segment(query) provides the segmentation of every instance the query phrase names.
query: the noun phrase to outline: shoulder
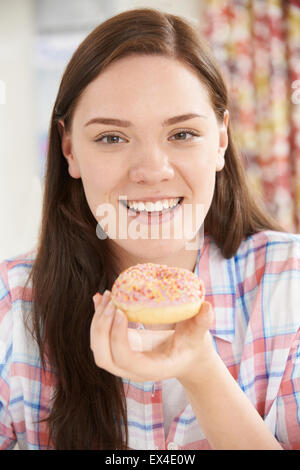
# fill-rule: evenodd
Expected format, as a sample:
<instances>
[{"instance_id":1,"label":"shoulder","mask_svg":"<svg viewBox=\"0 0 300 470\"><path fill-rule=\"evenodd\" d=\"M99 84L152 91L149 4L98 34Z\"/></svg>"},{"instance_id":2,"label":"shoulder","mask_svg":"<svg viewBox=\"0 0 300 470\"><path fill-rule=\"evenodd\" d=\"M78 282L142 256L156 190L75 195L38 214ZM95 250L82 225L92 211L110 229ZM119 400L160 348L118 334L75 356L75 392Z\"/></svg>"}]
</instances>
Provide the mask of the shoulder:
<instances>
[{"instance_id":1,"label":"shoulder","mask_svg":"<svg viewBox=\"0 0 300 470\"><path fill-rule=\"evenodd\" d=\"M252 321L263 324L264 335L270 337L276 334L281 342L283 336L293 335L299 330L300 278L300 235L290 233L270 231L264 231L246 238L235 256L236 272L243 271L243 279L242 296L245 302L252 305Z\"/></svg>"},{"instance_id":2,"label":"shoulder","mask_svg":"<svg viewBox=\"0 0 300 470\"><path fill-rule=\"evenodd\" d=\"M276 292L284 291L286 296L291 288L295 291L295 295L300 295L300 289L298 289L300 277L300 235L290 233L271 231L264 231L252 235L243 241L238 251L235 256L235 264L243 268L244 278L251 282L255 282L259 285L263 284L266 291L273 291L276 286Z\"/></svg>"},{"instance_id":3,"label":"shoulder","mask_svg":"<svg viewBox=\"0 0 300 470\"><path fill-rule=\"evenodd\" d=\"M236 253L229 259L225 259L222 254L220 249L211 237L206 240L209 247L206 254L207 260L205 266L205 255L201 261L203 267L213 271L211 278L212 285L230 285L231 294L236 287L237 291L237 295L241 296L248 292L254 292L266 279L267 276L274 285L279 278L288 278L293 280L293 285L299 284L300 268L300 235L284 232L278 232L269 230L259 232L251 235L243 239ZM209 279L205 280L209 283Z\"/></svg>"},{"instance_id":4,"label":"shoulder","mask_svg":"<svg viewBox=\"0 0 300 470\"><path fill-rule=\"evenodd\" d=\"M269 230L271 231L264 231L253 234L243 240L236 255L238 256L245 256L253 254L259 254L264 253L268 260L280 253L282 258L283 259L292 255L300 257L300 234L296 234L285 232L279 232Z\"/></svg>"},{"instance_id":5,"label":"shoulder","mask_svg":"<svg viewBox=\"0 0 300 470\"><path fill-rule=\"evenodd\" d=\"M13 346L13 339L17 334L18 338L24 337L24 313L31 311L32 301L32 290L30 281L27 283L30 272L34 262L36 250L32 250L21 255L6 259L0 262L0 341L2 361L6 362L8 359L8 352L12 353L15 348Z\"/></svg>"},{"instance_id":6,"label":"shoulder","mask_svg":"<svg viewBox=\"0 0 300 470\"><path fill-rule=\"evenodd\" d=\"M30 282L28 282L28 286L26 286L29 275L35 259L35 250L31 250L30 252L4 260L0 262L0 305L2 308L2 314L4 308L8 308L15 300L31 300L31 295ZM27 287L27 290L24 288Z\"/></svg>"},{"instance_id":7,"label":"shoulder","mask_svg":"<svg viewBox=\"0 0 300 470\"><path fill-rule=\"evenodd\" d=\"M25 286L27 280L34 262L36 250L32 250L26 253L10 258L8 258L0 262L0 277L2 285L1 284L1 289L5 291L1 293L14 297L15 292L20 288Z\"/></svg>"},{"instance_id":8,"label":"shoulder","mask_svg":"<svg viewBox=\"0 0 300 470\"><path fill-rule=\"evenodd\" d=\"M300 270L300 235L291 233L271 231L263 231L252 235L243 240L239 248L234 257L235 263L241 265L247 271L251 272L254 268L258 274L266 274L269 272L275 275L279 275L282 271L289 271L293 270L294 274Z\"/></svg>"}]
</instances>

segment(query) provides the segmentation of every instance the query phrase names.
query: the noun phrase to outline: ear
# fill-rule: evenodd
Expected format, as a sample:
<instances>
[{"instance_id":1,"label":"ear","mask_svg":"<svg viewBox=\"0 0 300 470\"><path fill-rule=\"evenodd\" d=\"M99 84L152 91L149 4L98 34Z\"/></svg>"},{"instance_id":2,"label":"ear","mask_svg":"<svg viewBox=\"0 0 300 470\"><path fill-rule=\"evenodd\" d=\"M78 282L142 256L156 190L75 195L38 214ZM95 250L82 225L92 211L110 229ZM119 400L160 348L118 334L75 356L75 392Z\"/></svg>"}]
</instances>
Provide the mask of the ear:
<instances>
[{"instance_id":1,"label":"ear","mask_svg":"<svg viewBox=\"0 0 300 470\"><path fill-rule=\"evenodd\" d=\"M81 177L80 171L77 160L76 159L73 154L72 149L71 137L70 132L67 132L65 128L64 121L59 119L58 124L59 131L61 138L61 146L62 152L68 163L68 169L70 176L77 179Z\"/></svg>"},{"instance_id":2,"label":"ear","mask_svg":"<svg viewBox=\"0 0 300 470\"><path fill-rule=\"evenodd\" d=\"M220 171L224 168L225 164L225 154L228 144L228 132L229 112L227 109L224 113L224 115L223 122L219 132L219 144L217 160L216 165L216 172Z\"/></svg>"}]
</instances>

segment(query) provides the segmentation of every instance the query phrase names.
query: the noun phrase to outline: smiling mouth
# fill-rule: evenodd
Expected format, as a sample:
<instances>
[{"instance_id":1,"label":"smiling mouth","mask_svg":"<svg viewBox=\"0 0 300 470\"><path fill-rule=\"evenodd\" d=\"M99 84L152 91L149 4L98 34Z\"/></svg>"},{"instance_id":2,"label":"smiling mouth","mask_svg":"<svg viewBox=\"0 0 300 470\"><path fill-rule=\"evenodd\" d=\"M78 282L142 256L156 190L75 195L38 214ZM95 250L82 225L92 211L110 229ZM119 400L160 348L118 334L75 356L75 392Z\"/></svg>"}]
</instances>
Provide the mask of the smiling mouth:
<instances>
[{"instance_id":1,"label":"smiling mouth","mask_svg":"<svg viewBox=\"0 0 300 470\"><path fill-rule=\"evenodd\" d=\"M179 196L178 198L174 198L170 201L166 201L163 203L159 201L158 203L132 203L129 201L120 199L120 203L125 207L126 207L128 211L135 215L142 213L150 215L158 215L164 213L170 212L180 205L181 205L184 198Z\"/></svg>"}]
</instances>

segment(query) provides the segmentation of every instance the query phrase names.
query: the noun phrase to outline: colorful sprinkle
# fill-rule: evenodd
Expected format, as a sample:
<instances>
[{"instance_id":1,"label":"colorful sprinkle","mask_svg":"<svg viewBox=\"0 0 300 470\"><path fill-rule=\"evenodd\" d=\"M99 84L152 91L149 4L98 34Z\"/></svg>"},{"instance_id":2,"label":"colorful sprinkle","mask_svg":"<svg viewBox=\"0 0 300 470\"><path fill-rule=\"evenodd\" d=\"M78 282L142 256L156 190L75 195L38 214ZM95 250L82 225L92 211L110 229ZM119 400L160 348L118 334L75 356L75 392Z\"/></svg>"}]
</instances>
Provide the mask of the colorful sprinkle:
<instances>
[{"instance_id":1,"label":"colorful sprinkle","mask_svg":"<svg viewBox=\"0 0 300 470\"><path fill-rule=\"evenodd\" d=\"M165 265L160 265L152 263L140 264L131 267L121 273L115 282L112 288L112 294L118 302L127 304L139 302L153 306L160 306L169 305L173 303L177 305L180 304L191 303L198 300L204 296L204 286L203 281L196 276L193 272L183 268L169 267Z\"/></svg>"}]
</instances>

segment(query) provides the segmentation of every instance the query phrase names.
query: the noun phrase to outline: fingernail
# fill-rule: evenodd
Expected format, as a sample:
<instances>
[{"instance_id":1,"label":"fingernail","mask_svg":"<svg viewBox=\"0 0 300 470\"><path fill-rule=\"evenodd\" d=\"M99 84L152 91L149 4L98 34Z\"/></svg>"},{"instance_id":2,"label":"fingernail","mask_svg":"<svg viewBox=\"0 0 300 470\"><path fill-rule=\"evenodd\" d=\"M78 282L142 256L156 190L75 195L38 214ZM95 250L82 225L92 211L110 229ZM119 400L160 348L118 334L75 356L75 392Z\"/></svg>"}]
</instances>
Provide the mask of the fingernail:
<instances>
[{"instance_id":1,"label":"fingernail","mask_svg":"<svg viewBox=\"0 0 300 470\"><path fill-rule=\"evenodd\" d=\"M104 307L106 305L110 295L110 292L107 290L105 290L105 291L102 298L101 302L101 306Z\"/></svg>"},{"instance_id":2,"label":"fingernail","mask_svg":"<svg viewBox=\"0 0 300 470\"><path fill-rule=\"evenodd\" d=\"M124 316L123 312L119 309L117 309L116 312L115 321L116 323L120 323L124 320Z\"/></svg>"},{"instance_id":3,"label":"fingernail","mask_svg":"<svg viewBox=\"0 0 300 470\"><path fill-rule=\"evenodd\" d=\"M93 296L93 300L95 307L98 306L101 296L98 292Z\"/></svg>"},{"instance_id":4,"label":"fingernail","mask_svg":"<svg viewBox=\"0 0 300 470\"><path fill-rule=\"evenodd\" d=\"M112 301L109 301L109 302L106 307L104 311L104 314L108 316L113 314L114 309L114 305Z\"/></svg>"}]
</instances>

